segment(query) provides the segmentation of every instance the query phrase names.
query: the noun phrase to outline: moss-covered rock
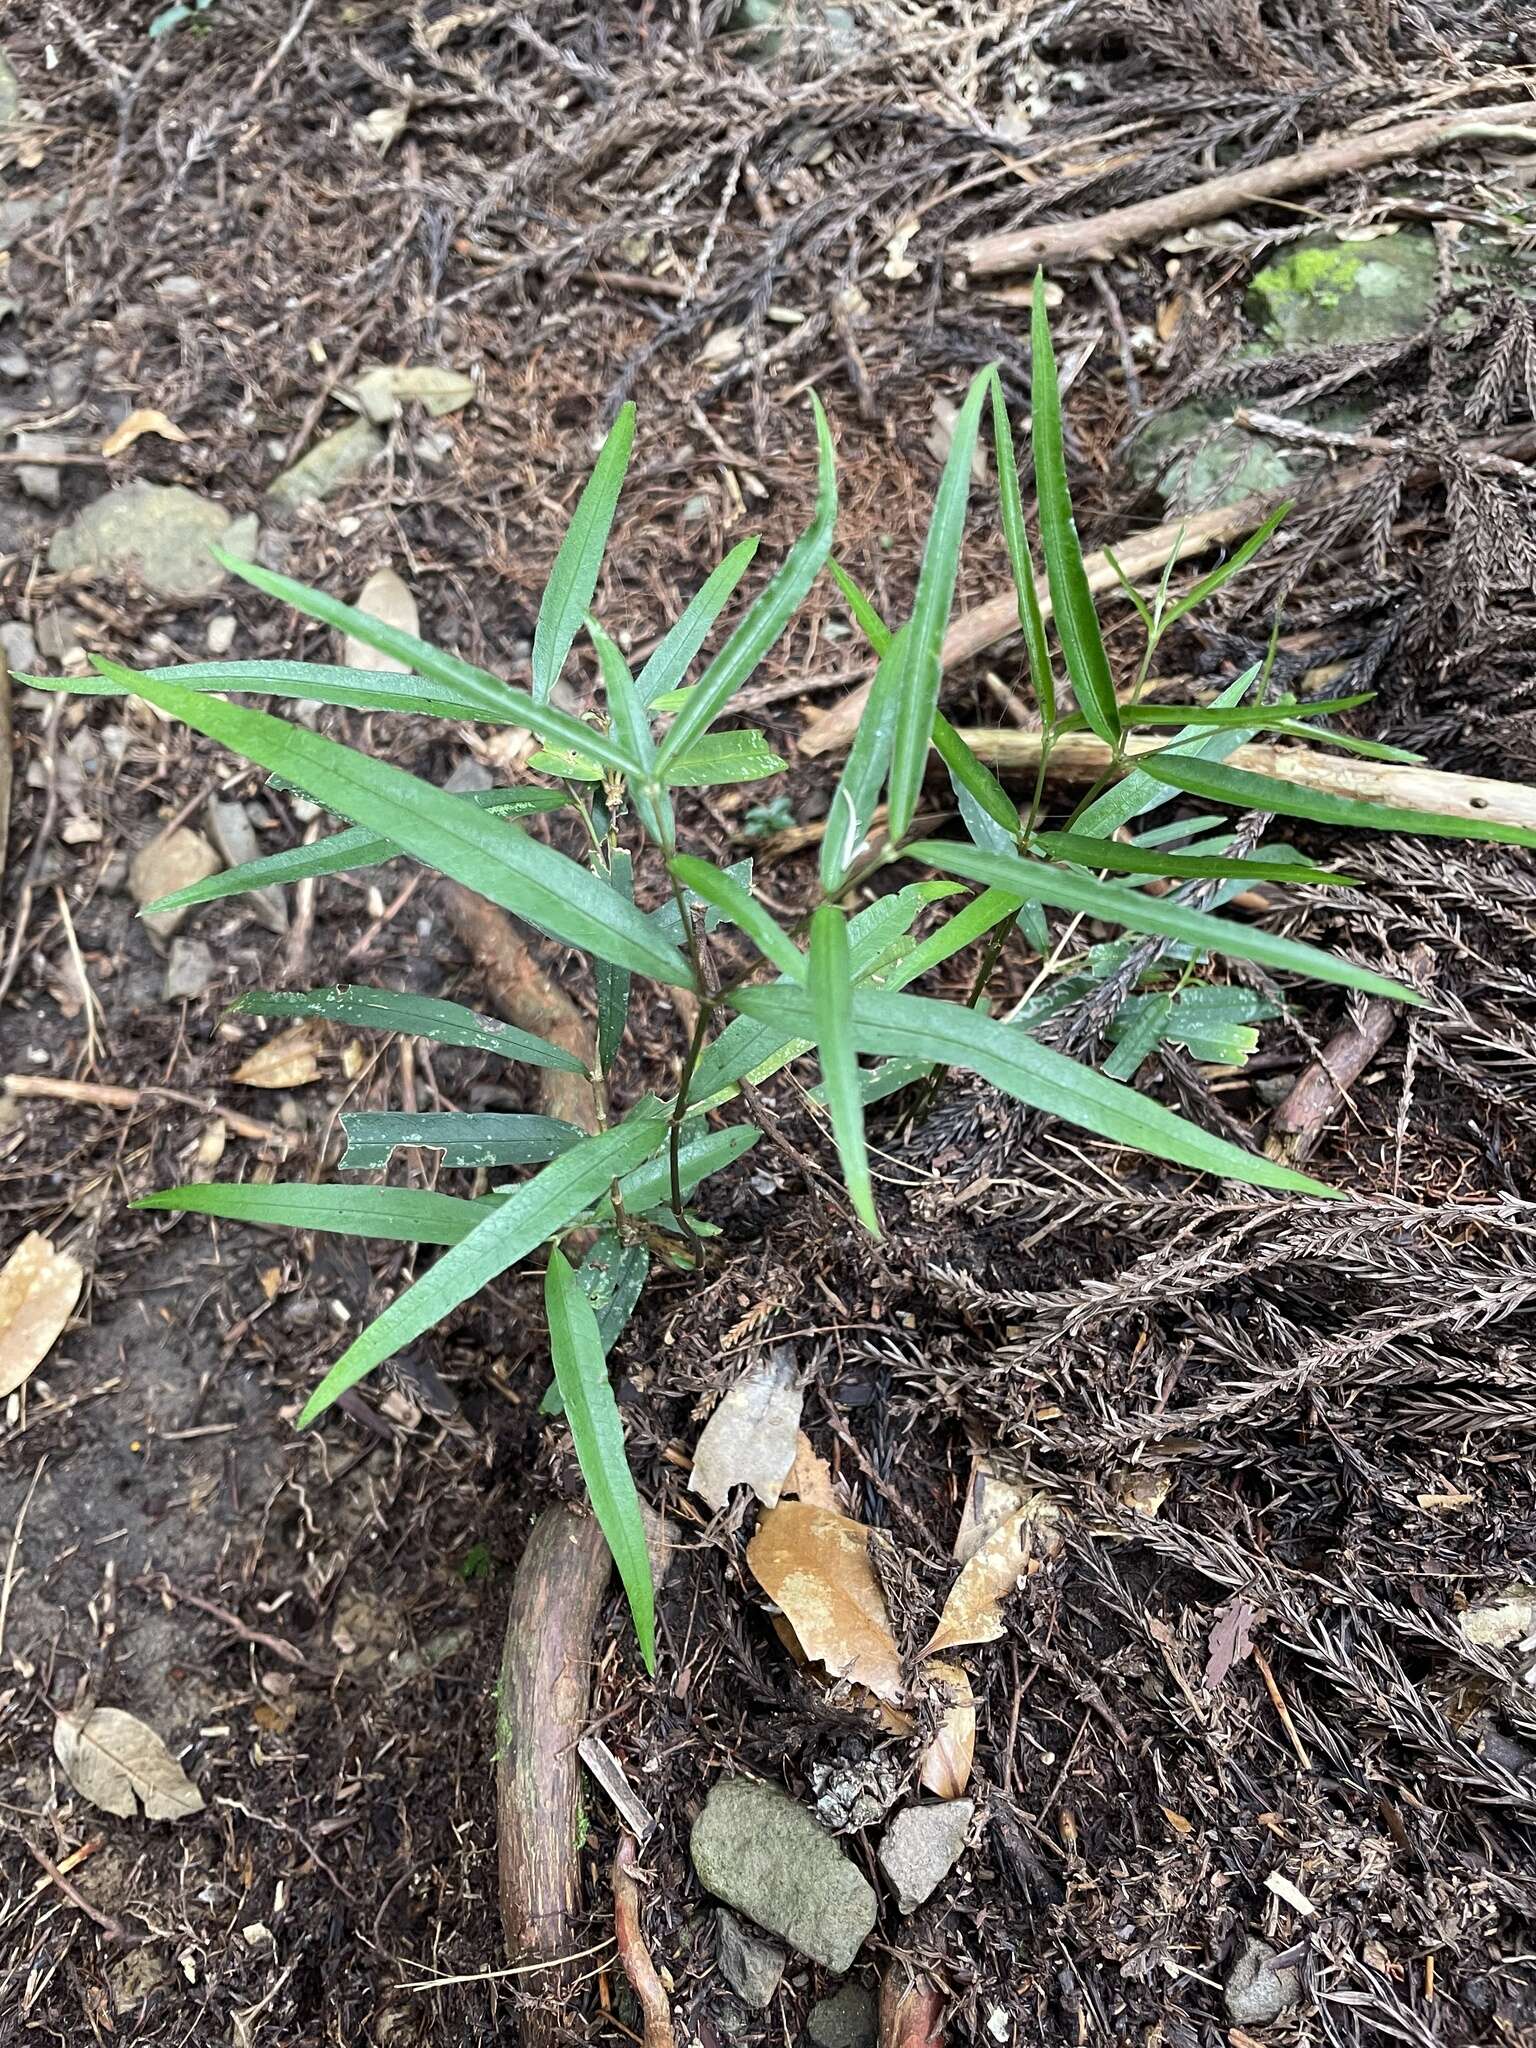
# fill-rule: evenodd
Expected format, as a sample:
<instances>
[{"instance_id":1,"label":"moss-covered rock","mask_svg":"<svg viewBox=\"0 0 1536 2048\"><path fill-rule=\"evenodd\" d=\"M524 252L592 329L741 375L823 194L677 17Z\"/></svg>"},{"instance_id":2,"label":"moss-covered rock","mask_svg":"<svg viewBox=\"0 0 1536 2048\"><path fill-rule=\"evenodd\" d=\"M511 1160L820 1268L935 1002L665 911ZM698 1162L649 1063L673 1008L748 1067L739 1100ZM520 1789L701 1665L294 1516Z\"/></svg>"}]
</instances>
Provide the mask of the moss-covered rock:
<instances>
[{"instance_id":1,"label":"moss-covered rock","mask_svg":"<svg viewBox=\"0 0 1536 2048\"><path fill-rule=\"evenodd\" d=\"M1363 242L1345 242L1331 236L1298 242L1254 275L1249 286L1249 312L1271 342L1290 348L1368 344L1411 334L1427 322L1436 296L1437 260L1433 239L1425 233L1404 232Z\"/></svg>"}]
</instances>

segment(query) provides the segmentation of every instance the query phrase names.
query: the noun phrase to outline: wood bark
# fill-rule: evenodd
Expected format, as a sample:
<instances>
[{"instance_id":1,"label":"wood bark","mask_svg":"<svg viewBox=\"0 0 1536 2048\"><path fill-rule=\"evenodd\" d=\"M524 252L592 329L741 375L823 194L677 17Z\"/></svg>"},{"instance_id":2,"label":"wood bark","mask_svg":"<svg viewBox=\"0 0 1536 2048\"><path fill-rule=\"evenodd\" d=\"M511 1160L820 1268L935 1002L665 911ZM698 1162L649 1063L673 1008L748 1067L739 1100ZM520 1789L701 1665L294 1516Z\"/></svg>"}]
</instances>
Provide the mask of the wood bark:
<instances>
[{"instance_id":1,"label":"wood bark","mask_svg":"<svg viewBox=\"0 0 1536 2048\"><path fill-rule=\"evenodd\" d=\"M1414 160L1459 138L1472 138L1490 129L1536 123L1536 103L1529 101L1441 113L1368 131L1350 133L1246 170L1214 177L1165 195L1076 220L1040 225L983 237L961 246L959 261L969 276L983 277L1069 262L1102 262L1122 250L1240 210L1266 199L1398 160Z\"/></svg>"}]
</instances>

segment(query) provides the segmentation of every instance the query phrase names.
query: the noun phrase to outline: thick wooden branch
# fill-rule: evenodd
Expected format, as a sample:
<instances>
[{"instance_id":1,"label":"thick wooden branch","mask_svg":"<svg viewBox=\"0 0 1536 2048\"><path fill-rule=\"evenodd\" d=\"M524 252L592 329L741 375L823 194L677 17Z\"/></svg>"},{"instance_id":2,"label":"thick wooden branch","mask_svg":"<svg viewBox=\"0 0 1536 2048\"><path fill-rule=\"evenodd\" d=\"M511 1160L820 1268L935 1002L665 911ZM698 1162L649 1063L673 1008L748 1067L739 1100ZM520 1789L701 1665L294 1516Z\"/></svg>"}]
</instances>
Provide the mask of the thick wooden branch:
<instances>
[{"instance_id":1,"label":"thick wooden branch","mask_svg":"<svg viewBox=\"0 0 1536 2048\"><path fill-rule=\"evenodd\" d=\"M962 246L958 259L969 276L983 277L1072 262L1100 262L1127 248L1238 211L1257 202L1400 159L1413 160L1458 139L1474 139L1494 128L1520 127L1536 121L1536 102L1525 102L1440 113L1386 127L1352 132L1245 171L1217 176L1160 197L1072 221L1047 224L983 237Z\"/></svg>"}]
</instances>

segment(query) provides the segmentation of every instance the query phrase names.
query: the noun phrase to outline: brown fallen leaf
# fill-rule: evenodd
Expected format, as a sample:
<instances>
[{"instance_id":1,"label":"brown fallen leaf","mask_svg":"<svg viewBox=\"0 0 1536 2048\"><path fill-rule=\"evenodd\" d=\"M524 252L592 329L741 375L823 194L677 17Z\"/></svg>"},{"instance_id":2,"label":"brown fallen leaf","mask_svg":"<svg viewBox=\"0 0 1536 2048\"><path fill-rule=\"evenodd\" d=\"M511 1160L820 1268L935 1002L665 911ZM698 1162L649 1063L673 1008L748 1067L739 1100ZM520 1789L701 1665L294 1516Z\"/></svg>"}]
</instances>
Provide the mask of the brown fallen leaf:
<instances>
[{"instance_id":1,"label":"brown fallen leaf","mask_svg":"<svg viewBox=\"0 0 1536 2048\"><path fill-rule=\"evenodd\" d=\"M0 1400L20 1387L42 1361L61 1334L79 1298L83 1280L83 1267L71 1254L57 1252L48 1238L34 1231L25 1238L0 1270Z\"/></svg>"},{"instance_id":2,"label":"brown fallen leaf","mask_svg":"<svg viewBox=\"0 0 1536 2048\"><path fill-rule=\"evenodd\" d=\"M233 1080L244 1085L266 1089L289 1089L312 1083L319 1075L318 1051L319 1035L312 1020L306 1020L277 1035L259 1047L234 1071Z\"/></svg>"},{"instance_id":3,"label":"brown fallen leaf","mask_svg":"<svg viewBox=\"0 0 1536 2048\"><path fill-rule=\"evenodd\" d=\"M963 1566L987 1538L1021 1507L1029 1491L1023 1484L996 1474L986 1456L976 1455L973 1459L965 1498L953 1550L956 1560Z\"/></svg>"},{"instance_id":4,"label":"brown fallen leaf","mask_svg":"<svg viewBox=\"0 0 1536 2048\"><path fill-rule=\"evenodd\" d=\"M184 444L190 437L159 409L141 408L130 412L101 444L100 453L105 457L113 457L123 452L145 434L153 434L170 442Z\"/></svg>"},{"instance_id":5,"label":"brown fallen leaf","mask_svg":"<svg viewBox=\"0 0 1536 2048\"><path fill-rule=\"evenodd\" d=\"M1242 1596L1234 1596L1224 1604L1215 1617L1208 1640L1208 1654L1202 1682L1206 1690L1214 1692L1222 1683L1232 1668L1250 1655L1253 1648L1251 1629L1256 1617L1256 1608Z\"/></svg>"},{"instance_id":6,"label":"brown fallen leaf","mask_svg":"<svg viewBox=\"0 0 1536 2048\"><path fill-rule=\"evenodd\" d=\"M965 1791L972 1772L976 1734L976 1714L974 1698L967 1674L960 1666L931 1658L920 1667L918 1677L939 1691L945 1702L937 1730L922 1751L920 1762L920 1785L945 1801L960 1797Z\"/></svg>"},{"instance_id":7,"label":"brown fallen leaf","mask_svg":"<svg viewBox=\"0 0 1536 2048\"><path fill-rule=\"evenodd\" d=\"M203 1810L204 1799L157 1733L132 1714L113 1708L94 1708L78 1714L60 1714L55 1724L53 1751L75 1790L93 1805L122 1818L135 1818L141 1801L147 1819L182 1819Z\"/></svg>"},{"instance_id":8,"label":"brown fallen leaf","mask_svg":"<svg viewBox=\"0 0 1536 2048\"><path fill-rule=\"evenodd\" d=\"M774 1508L794 1464L803 1393L796 1381L793 1354L788 1347L778 1346L744 1369L716 1406L699 1437L689 1484L713 1510L721 1510L734 1486L749 1485L763 1506Z\"/></svg>"},{"instance_id":9,"label":"brown fallen leaf","mask_svg":"<svg viewBox=\"0 0 1536 2048\"><path fill-rule=\"evenodd\" d=\"M781 1494L797 1498L806 1504L841 1512L844 1505L837 1488L829 1462L817 1454L805 1433L801 1431L797 1433L794 1461L781 1490Z\"/></svg>"},{"instance_id":10,"label":"brown fallen leaf","mask_svg":"<svg viewBox=\"0 0 1536 2048\"><path fill-rule=\"evenodd\" d=\"M990 1642L1003 1636L1002 1604L1024 1577L1039 1569L1040 1562L1058 1555L1061 1548L1060 1510L1044 1490L1029 1490L1017 1508L993 1528L971 1552L947 1598L937 1629L924 1651L925 1655L958 1645Z\"/></svg>"},{"instance_id":11,"label":"brown fallen leaf","mask_svg":"<svg viewBox=\"0 0 1536 2048\"><path fill-rule=\"evenodd\" d=\"M747 1551L748 1567L790 1624L807 1657L824 1664L834 1677L861 1684L882 1701L898 1703L905 1698L900 1659L882 1592L869 1555L869 1528L840 1514L800 1502L783 1502L765 1513Z\"/></svg>"}]
</instances>

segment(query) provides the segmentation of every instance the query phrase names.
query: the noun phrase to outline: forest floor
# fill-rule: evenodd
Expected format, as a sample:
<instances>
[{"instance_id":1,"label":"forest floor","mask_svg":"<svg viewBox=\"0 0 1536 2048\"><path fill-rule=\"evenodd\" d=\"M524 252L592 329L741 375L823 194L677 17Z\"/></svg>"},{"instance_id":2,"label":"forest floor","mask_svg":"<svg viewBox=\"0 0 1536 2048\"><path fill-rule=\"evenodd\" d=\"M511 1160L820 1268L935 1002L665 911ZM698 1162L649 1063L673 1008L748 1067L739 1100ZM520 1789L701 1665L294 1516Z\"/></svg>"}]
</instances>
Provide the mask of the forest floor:
<instances>
[{"instance_id":1,"label":"forest floor","mask_svg":"<svg viewBox=\"0 0 1536 2048\"><path fill-rule=\"evenodd\" d=\"M1536 23L1514 0L1249 0L763 8L730 36L719 4L201 4L151 41L148 7L12 0L0 72L0 621L13 670L81 674L92 652L151 667L217 654L336 660L330 635L210 567L202 542L233 519L265 563L350 600L386 566L409 588L426 637L525 684L536 599L607 420L633 395L641 432L595 609L630 648L649 644L743 533L773 561L811 510L810 387L832 416L841 474L837 553L891 615L905 615L954 406L985 361L1026 411L1030 273L979 270L974 242L1116 208L1410 121L1466 115L1430 143L1300 178L1279 195L1071 251L1049 266L1083 544L1120 546L1216 499L1294 491L1285 539L1167 645L1163 681L1219 687L1277 640L1282 681L1376 694L1353 728L1470 775L1536 780L1536 126ZM588 1720L649 1812L641 1918L681 2043L796 2042L836 1981L800 1955L760 2012L727 1990L688 1831L711 1784L749 1773L819 1811L883 1901L853 1978L934 1986L948 2043L1536 2042L1536 1493L1536 895L1528 852L1359 835L1351 896L1272 890L1268 921L1417 982L1426 1006L1386 1019L1309 1160L1347 1198L1329 1207L1230 1191L1076 1136L971 1083L875 1127L886 1239L864 1241L837 1202L831 1141L791 1078L770 1094L807 1172L762 1145L702 1200L721 1236L708 1274L659 1280L614 1354L632 1462L674 1539L649 1680L616 1589L598 1613ZM617 1813L591 1785L565 1981L508 1971L498 1908L493 1753L507 1595L537 1511L580 1492L566 1432L537 1413L548 1370L537 1279L508 1275L351 1416L296 1434L303 1395L412 1263L397 1250L131 1211L132 1198L192 1177L313 1179L335 1164L342 1107L532 1107L524 1079L479 1054L310 1030L282 1065L242 1077L275 1030L225 1011L245 989L358 981L489 1003L431 884L407 863L197 910L172 940L136 917L135 857L225 806L265 852L305 836L294 797L135 702L16 691L0 976L0 1251L40 1232L84 1272L69 1328L0 1411L0 2041L449 2044L641 2038L613 1941ZM911 1794L921 1732L900 1731L790 1654L745 1556L760 1511L745 1487L713 1514L687 1482L699 1432L724 1391L768 1356L789 1360L801 1426L840 1511L868 1529L907 1668L950 1588L962 1509L996 1483L1041 1490L1054 1531L988 1640L957 1653L976 1704L969 1844L925 1905L903 1916L874 1867L882 1807ZM752 856L781 909L807 902L837 755L816 729L868 667L830 580L755 677L743 706L790 765L773 783L690 798L683 824L712 858ZM1138 1085L1256 1147L1321 1048L1365 1021L1336 991L1296 986L1241 1065L1153 1058ZM201 1803L175 1820L105 1810L62 1767L60 1720L86 1705L124 1710L161 1738ZM326 710L320 727L455 788L485 787L519 763L483 730ZM1021 649L1003 633L950 669L944 706L956 725L1027 730ZM451 370L437 415L409 396L370 431L346 395L371 365ZM683 1046L665 1011L638 1010L618 1073L623 1097L673 1084ZM143 491L95 571L73 565L105 493L180 485L201 501L189 539ZM961 571L962 622L1005 586L1007 557L978 490ZM1112 662L1134 671L1136 617L1114 593L1102 606ZM271 486L318 443L331 471L308 498ZM592 1016L580 963L540 943L541 963Z\"/></svg>"}]
</instances>

